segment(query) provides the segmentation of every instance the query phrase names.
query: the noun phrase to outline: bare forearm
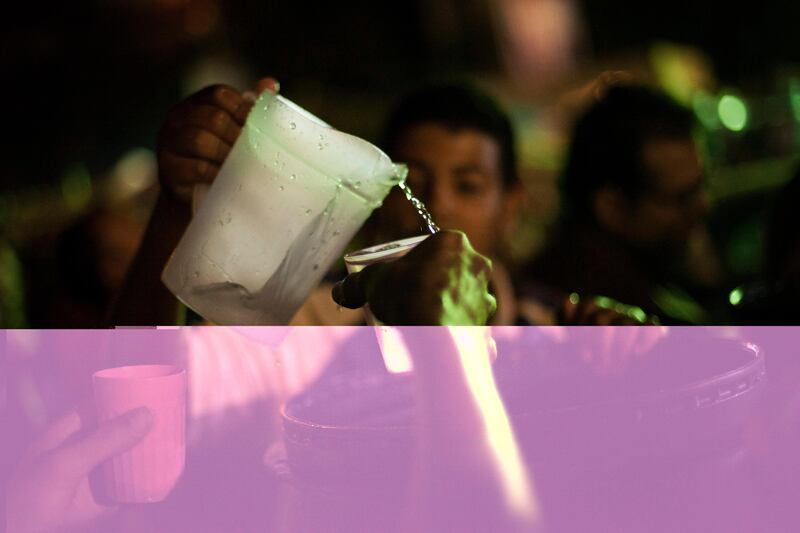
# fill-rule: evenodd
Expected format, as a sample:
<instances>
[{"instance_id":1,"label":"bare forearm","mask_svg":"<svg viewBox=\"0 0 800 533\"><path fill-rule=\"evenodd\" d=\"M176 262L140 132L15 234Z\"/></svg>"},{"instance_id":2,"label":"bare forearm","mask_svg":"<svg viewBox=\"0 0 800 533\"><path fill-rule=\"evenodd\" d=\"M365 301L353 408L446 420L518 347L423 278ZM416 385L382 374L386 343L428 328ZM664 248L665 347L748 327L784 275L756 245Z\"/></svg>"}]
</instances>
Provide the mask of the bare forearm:
<instances>
[{"instance_id":1,"label":"bare forearm","mask_svg":"<svg viewBox=\"0 0 800 533\"><path fill-rule=\"evenodd\" d=\"M180 303L161 282L161 271L191 219L191 213L188 205L162 192L159 197L138 252L129 270L126 281L111 310L108 321L110 325L164 325L177 324L183 322L183 309Z\"/></svg>"}]
</instances>

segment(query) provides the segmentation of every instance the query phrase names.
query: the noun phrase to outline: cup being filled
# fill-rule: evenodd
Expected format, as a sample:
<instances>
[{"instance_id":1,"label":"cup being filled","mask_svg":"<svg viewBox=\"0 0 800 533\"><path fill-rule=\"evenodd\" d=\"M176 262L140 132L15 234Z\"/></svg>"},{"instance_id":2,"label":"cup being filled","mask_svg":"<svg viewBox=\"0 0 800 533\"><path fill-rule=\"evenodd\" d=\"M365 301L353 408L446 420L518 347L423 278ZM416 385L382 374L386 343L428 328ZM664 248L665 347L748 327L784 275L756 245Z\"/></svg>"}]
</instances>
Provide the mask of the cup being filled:
<instances>
[{"instance_id":1,"label":"cup being filled","mask_svg":"<svg viewBox=\"0 0 800 533\"><path fill-rule=\"evenodd\" d=\"M346 254L344 260L348 274L351 274L359 272L371 264L392 262L404 256L430 235L421 235L403 239L381 244ZM380 321L376 319L369 309L369 305L365 305L364 309L366 321L370 325L381 325Z\"/></svg>"}]
</instances>

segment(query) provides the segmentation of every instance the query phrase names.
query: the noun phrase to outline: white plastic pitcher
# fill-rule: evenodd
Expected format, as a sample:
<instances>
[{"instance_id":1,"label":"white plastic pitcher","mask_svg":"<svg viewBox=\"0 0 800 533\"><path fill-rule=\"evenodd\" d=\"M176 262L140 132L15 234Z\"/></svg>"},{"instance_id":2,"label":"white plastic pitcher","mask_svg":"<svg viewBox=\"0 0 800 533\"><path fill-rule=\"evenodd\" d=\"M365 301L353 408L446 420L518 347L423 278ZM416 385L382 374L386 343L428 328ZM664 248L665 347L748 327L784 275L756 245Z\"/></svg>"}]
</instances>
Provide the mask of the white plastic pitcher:
<instances>
[{"instance_id":1,"label":"white plastic pitcher","mask_svg":"<svg viewBox=\"0 0 800 533\"><path fill-rule=\"evenodd\" d=\"M374 209L379 206L392 187L404 178L404 166L394 164L385 153L366 141L336 130L290 101L266 91L259 97L238 139L164 270L161 280L181 301L208 320L221 325L265 325L287 324Z\"/></svg>"}]
</instances>

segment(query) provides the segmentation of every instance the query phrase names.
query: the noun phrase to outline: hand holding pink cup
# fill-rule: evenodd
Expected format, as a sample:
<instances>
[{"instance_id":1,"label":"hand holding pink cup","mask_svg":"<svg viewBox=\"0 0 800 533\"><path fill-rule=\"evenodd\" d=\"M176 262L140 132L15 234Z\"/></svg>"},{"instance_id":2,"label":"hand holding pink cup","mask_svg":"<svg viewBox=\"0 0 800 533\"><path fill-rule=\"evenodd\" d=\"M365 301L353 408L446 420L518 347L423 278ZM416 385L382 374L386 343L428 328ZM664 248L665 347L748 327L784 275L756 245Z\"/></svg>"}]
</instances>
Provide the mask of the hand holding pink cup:
<instances>
[{"instance_id":1,"label":"hand holding pink cup","mask_svg":"<svg viewBox=\"0 0 800 533\"><path fill-rule=\"evenodd\" d=\"M186 372L182 368L166 365L142 365L107 369L96 372L93 376L95 400L99 420L101 424L133 409L144 406L153 414L153 424L151 430L143 440L131 449L107 461L102 467L102 476L107 498L119 503L137 503L156 502L164 500L175 486L183 472L185 464L186 389Z\"/></svg>"}]
</instances>

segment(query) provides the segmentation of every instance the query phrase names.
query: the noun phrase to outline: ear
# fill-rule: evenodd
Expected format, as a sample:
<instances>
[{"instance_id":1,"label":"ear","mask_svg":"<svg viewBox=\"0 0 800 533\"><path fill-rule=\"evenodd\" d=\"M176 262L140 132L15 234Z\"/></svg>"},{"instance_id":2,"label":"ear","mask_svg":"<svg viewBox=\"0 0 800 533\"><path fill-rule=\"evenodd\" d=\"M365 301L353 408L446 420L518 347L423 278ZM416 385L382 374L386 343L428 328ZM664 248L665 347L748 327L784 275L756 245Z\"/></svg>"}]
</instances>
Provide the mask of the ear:
<instances>
[{"instance_id":1,"label":"ear","mask_svg":"<svg viewBox=\"0 0 800 533\"><path fill-rule=\"evenodd\" d=\"M607 187L603 187L596 192L593 201L592 205L595 217L600 226L616 234L625 234L630 228L631 217L629 201L622 192L615 188Z\"/></svg>"}]
</instances>

